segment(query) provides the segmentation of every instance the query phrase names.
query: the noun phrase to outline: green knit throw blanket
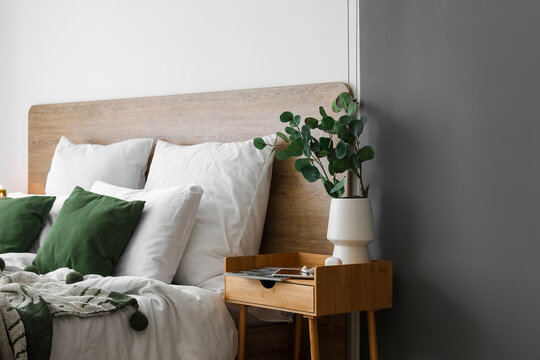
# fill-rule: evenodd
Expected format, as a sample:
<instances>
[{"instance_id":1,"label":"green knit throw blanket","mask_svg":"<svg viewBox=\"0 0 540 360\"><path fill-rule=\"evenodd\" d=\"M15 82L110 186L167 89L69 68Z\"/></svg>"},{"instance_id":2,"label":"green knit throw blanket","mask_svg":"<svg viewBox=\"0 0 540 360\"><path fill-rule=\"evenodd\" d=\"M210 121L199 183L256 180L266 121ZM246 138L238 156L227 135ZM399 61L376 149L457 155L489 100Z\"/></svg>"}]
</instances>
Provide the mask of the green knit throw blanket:
<instances>
[{"instance_id":1,"label":"green knit throw blanket","mask_svg":"<svg viewBox=\"0 0 540 360\"><path fill-rule=\"evenodd\" d=\"M22 271L8 274L0 270L0 360L8 359L33 360L50 359L52 340L52 317L69 315L81 317L88 317L112 313L128 305L132 305L138 310L137 300L124 294L93 288L74 285L68 285L64 282L55 280L26 271ZM137 311L138 317L145 316Z\"/></svg>"}]
</instances>

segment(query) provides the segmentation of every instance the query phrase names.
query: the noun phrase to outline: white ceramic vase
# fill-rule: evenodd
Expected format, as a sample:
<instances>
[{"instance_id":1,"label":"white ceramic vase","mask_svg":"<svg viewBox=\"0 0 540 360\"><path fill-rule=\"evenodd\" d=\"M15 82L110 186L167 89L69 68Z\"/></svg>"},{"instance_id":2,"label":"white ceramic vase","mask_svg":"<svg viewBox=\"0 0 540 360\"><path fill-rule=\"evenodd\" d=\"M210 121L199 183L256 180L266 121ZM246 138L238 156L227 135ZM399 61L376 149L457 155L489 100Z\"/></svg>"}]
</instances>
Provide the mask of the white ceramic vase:
<instances>
[{"instance_id":1,"label":"white ceramic vase","mask_svg":"<svg viewBox=\"0 0 540 360\"><path fill-rule=\"evenodd\" d=\"M333 256L341 259L343 264L366 263L371 262L368 250L368 245L375 239L371 201L367 198L332 198L330 206L327 239L334 244Z\"/></svg>"}]
</instances>

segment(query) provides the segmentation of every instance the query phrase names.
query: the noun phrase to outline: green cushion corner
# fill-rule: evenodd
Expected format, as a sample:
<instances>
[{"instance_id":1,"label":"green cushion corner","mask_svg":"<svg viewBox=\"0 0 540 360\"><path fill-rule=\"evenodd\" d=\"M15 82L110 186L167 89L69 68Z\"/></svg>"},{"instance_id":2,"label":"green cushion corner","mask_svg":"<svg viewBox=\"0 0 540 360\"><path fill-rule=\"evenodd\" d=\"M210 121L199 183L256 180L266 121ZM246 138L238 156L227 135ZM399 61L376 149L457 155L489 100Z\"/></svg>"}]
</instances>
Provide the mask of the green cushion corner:
<instances>
[{"instance_id":1,"label":"green cushion corner","mask_svg":"<svg viewBox=\"0 0 540 360\"><path fill-rule=\"evenodd\" d=\"M0 253L17 252L27 252L39 234L44 225L48 215L55 201L55 196L30 196L21 198L12 198L6 197L0 198Z\"/></svg>"}]
</instances>

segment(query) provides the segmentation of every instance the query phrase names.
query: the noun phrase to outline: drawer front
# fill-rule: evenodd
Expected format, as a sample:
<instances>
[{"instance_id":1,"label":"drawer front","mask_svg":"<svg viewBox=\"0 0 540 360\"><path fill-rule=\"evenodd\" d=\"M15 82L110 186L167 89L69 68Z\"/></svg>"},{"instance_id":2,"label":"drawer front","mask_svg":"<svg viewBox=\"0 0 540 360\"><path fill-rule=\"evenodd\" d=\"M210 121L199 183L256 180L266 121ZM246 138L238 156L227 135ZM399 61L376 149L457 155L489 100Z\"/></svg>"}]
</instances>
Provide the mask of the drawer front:
<instances>
[{"instance_id":1,"label":"drawer front","mask_svg":"<svg viewBox=\"0 0 540 360\"><path fill-rule=\"evenodd\" d=\"M290 311L314 312L314 291L313 286L276 282L272 288L265 288L259 280L227 276L226 281L225 296L226 300L230 300L257 305L263 305Z\"/></svg>"}]
</instances>

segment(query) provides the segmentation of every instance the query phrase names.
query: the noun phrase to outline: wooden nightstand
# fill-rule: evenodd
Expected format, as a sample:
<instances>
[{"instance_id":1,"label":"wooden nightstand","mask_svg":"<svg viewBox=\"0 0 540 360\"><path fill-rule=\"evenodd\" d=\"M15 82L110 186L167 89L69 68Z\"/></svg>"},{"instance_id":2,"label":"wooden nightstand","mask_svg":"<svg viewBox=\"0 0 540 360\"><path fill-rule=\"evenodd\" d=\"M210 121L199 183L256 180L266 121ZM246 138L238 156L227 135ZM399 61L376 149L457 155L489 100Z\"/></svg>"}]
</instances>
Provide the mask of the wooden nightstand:
<instances>
[{"instance_id":1,"label":"wooden nightstand","mask_svg":"<svg viewBox=\"0 0 540 360\"><path fill-rule=\"evenodd\" d=\"M247 305L291 312L296 314L295 325L295 359L300 359L301 345L302 317L308 318L309 323L311 359L319 359L319 352L317 326L317 317L327 315L361 311L367 311L371 360L378 359L376 338L375 311L392 307L392 262L380 260L365 264L355 264L331 266L324 266L324 261L330 255L323 255L303 253L290 253L232 257L225 258L225 273L264 267L315 267L314 279L291 279L280 282L263 282L253 279L229 276L225 276L225 301L240 305L239 327L239 344L237 360L244 360L245 334Z\"/></svg>"}]
</instances>

